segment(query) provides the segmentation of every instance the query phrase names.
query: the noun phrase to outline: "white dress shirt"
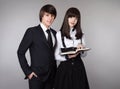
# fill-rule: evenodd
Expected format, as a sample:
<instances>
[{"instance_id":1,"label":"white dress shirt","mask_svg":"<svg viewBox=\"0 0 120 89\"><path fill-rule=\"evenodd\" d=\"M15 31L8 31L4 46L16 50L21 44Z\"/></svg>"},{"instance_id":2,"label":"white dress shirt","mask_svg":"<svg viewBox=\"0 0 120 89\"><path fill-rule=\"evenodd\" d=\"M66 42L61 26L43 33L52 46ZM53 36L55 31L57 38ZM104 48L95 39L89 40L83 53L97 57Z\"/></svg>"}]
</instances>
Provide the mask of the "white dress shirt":
<instances>
[{"instance_id":1,"label":"white dress shirt","mask_svg":"<svg viewBox=\"0 0 120 89\"><path fill-rule=\"evenodd\" d=\"M55 56L56 60L63 61L67 60L66 59L65 56L61 55L60 54L61 51L60 48L64 48L63 44L62 43L61 35L61 31L58 31L56 35L57 41L57 46L55 52ZM67 39L69 38L64 37L64 42L67 48L68 47L77 47L77 45L81 43L81 40L80 39L76 39L75 34L76 34L76 30L72 31L73 30L70 30L70 34L72 39ZM82 40L82 44L85 45L84 36L83 34ZM80 54L82 55L80 56L87 54L85 52Z\"/></svg>"}]
</instances>

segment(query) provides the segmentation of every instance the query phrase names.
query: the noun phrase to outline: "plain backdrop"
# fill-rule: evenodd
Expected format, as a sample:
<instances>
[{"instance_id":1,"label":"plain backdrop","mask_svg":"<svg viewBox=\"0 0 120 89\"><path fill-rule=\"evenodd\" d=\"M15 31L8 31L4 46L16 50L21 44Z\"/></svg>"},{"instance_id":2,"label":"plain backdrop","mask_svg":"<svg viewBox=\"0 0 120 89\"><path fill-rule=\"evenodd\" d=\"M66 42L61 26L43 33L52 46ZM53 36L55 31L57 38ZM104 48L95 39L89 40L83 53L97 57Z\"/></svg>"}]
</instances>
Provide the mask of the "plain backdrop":
<instances>
[{"instance_id":1,"label":"plain backdrop","mask_svg":"<svg viewBox=\"0 0 120 89\"><path fill-rule=\"evenodd\" d=\"M57 31L60 29L63 19L66 10L70 7L76 7L80 10L81 14L81 16L82 28L85 34L86 40L86 46L91 48L87 55L83 60L83 61L85 65L89 83L91 88L92 89L120 89L120 34L120 0L0 0L0 89L28 89L28 84L27 80L24 80L24 75L20 67L17 56L17 50L20 42L27 28L30 27L35 26L39 24L39 11L42 6L46 4L51 4L55 6L57 10L57 17L54 22L52 26ZM28 51L26 55L29 63L29 56Z\"/></svg>"}]
</instances>

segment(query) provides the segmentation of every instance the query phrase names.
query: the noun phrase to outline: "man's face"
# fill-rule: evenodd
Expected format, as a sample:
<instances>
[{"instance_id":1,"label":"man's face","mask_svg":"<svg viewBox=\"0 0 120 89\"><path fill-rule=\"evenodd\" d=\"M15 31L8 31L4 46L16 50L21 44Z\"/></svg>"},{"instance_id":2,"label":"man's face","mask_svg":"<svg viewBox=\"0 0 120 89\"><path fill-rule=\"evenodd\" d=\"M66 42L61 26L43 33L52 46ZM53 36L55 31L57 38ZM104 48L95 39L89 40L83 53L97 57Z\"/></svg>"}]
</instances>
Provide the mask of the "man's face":
<instances>
[{"instance_id":1,"label":"man's face","mask_svg":"<svg viewBox=\"0 0 120 89\"><path fill-rule=\"evenodd\" d=\"M44 13L44 14L42 18L42 23L48 28L51 26L55 18L55 16L49 13L45 12Z\"/></svg>"}]
</instances>

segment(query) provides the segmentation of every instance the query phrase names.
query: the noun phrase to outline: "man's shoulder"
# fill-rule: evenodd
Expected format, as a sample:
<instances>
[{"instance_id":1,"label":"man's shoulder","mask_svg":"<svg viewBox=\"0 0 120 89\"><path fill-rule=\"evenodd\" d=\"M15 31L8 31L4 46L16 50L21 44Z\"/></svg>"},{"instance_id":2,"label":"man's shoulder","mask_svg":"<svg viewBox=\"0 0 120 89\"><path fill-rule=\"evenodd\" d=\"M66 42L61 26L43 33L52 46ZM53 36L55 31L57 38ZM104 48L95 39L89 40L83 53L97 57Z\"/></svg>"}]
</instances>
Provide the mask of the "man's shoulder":
<instances>
[{"instance_id":1,"label":"man's shoulder","mask_svg":"<svg viewBox=\"0 0 120 89\"><path fill-rule=\"evenodd\" d=\"M29 32L29 31L32 32L36 31L40 26L41 25L37 25L35 26L30 27L26 30Z\"/></svg>"},{"instance_id":2,"label":"man's shoulder","mask_svg":"<svg viewBox=\"0 0 120 89\"><path fill-rule=\"evenodd\" d=\"M51 31L56 34L56 30L52 28L51 27Z\"/></svg>"},{"instance_id":3,"label":"man's shoulder","mask_svg":"<svg viewBox=\"0 0 120 89\"><path fill-rule=\"evenodd\" d=\"M35 25L37 26L32 26L27 29L30 30L36 29L41 26L39 25Z\"/></svg>"}]
</instances>

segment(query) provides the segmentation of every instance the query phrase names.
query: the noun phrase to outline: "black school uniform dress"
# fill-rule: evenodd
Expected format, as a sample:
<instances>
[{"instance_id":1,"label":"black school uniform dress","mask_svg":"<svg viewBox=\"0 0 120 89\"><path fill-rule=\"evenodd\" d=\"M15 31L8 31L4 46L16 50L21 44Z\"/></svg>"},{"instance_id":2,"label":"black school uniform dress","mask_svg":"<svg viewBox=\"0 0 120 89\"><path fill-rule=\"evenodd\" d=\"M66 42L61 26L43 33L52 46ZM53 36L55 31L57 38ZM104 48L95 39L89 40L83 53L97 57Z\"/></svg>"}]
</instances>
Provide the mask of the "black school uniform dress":
<instances>
[{"instance_id":1,"label":"black school uniform dress","mask_svg":"<svg viewBox=\"0 0 120 89\"><path fill-rule=\"evenodd\" d=\"M61 37L61 33L59 31L57 34L58 44L55 55L57 60L61 61L58 67L55 79L54 89L89 89L89 86L86 73L85 68L83 62L81 58L81 54L80 53L77 57L70 59L69 60L66 56L62 56L58 53L60 52L60 47L64 47L71 46L70 44L72 43L67 43L69 42L73 42L71 41L64 37L64 38ZM81 41L80 38L78 42L78 39L75 43L75 39L74 42L73 41L74 45L74 46L79 42L82 42L83 38ZM71 36L72 34L74 39L74 37L75 32L71 32ZM68 42L66 42L67 40Z\"/></svg>"}]
</instances>

